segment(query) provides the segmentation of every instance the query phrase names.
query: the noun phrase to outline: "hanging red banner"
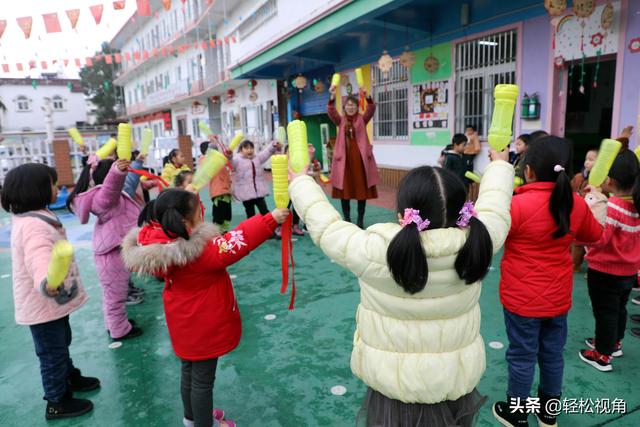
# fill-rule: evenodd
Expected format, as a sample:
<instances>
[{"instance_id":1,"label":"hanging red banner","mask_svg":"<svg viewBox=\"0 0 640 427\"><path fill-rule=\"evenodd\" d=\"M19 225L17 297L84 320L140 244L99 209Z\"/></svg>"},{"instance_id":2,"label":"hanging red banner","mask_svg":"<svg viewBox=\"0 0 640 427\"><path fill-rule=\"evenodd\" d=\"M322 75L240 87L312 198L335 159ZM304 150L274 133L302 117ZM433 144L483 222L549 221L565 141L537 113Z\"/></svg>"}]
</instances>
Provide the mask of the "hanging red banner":
<instances>
[{"instance_id":1,"label":"hanging red banner","mask_svg":"<svg viewBox=\"0 0 640 427\"><path fill-rule=\"evenodd\" d=\"M85 61L86 65L86 66L91 67L93 66L93 59L89 57L87 57Z\"/></svg>"},{"instance_id":2,"label":"hanging red banner","mask_svg":"<svg viewBox=\"0 0 640 427\"><path fill-rule=\"evenodd\" d=\"M168 49L168 54L171 55L174 53L174 49L173 45L169 45L167 49Z\"/></svg>"},{"instance_id":3,"label":"hanging red banner","mask_svg":"<svg viewBox=\"0 0 640 427\"><path fill-rule=\"evenodd\" d=\"M162 3L165 11L169 11L171 8L171 0L162 0Z\"/></svg>"},{"instance_id":4,"label":"hanging red banner","mask_svg":"<svg viewBox=\"0 0 640 427\"><path fill-rule=\"evenodd\" d=\"M203 50L207 50L209 45L208 44L206 41L204 41L201 43L201 47Z\"/></svg>"},{"instance_id":5,"label":"hanging red banner","mask_svg":"<svg viewBox=\"0 0 640 427\"><path fill-rule=\"evenodd\" d=\"M148 60L149 58L149 52L148 50L144 50L143 53L143 58L144 60Z\"/></svg>"},{"instance_id":6,"label":"hanging red banner","mask_svg":"<svg viewBox=\"0 0 640 427\"><path fill-rule=\"evenodd\" d=\"M2 68L4 73L9 73L9 65L7 64L2 64Z\"/></svg>"},{"instance_id":7,"label":"hanging red banner","mask_svg":"<svg viewBox=\"0 0 640 427\"><path fill-rule=\"evenodd\" d=\"M0 38L1 38L5 30L7 25L7 21L5 20L0 20Z\"/></svg>"},{"instance_id":8,"label":"hanging red banner","mask_svg":"<svg viewBox=\"0 0 640 427\"><path fill-rule=\"evenodd\" d=\"M149 0L137 0L137 15L142 16L151 16L151 9Z\"/></svg>"},{"instance_id":9,"label":"hanging red banner","mask_svg":"<svg viewBox=\"0 0 640 427\"><path fill-rule=\"evenodd\" d=\"M121 10L125 8L126 2L125 0L121 0L117 1L113 1L113 9L116 10Z\"/></svg>"},{"instance_id":10,"label":"hanging red banner","mask_svg":"<svg viewBox=\"0 0 640 427\"><path fill-rule=\"evenodd\" d=\"M43 70L47 70L47 62L45 61L41 61L41 69Z\"/></svg>"},{"instance_id":11,"label":"hanging red banner","mask_svg":"<svg viewBox=\"0 0 640 427\"><path fill-rule=\"evenodd\" d=\"M164 58L165 55L166 57L167 51L166 47L162 47L161 50L161 54Z\"/></svg>"},{"instance_id":12,"label":"hanging red banner","mask_svg":"<svg viewBox=\"0 0 640 427\"><path fill-rule=\"evenodd\" d=\"M50 13L42 15L44 21L45 29L47 33L54 33L61 32L60 24L57 13Z\"/></svg>"},{"instance_id":13,"label":"hanging red banner","mask_svg":"<svg viewBox=\"0 0 640 427\"><path fill-rule=\"evenodd\" d=\"M105 62L107 64L112 64L112 56L109 54L108 54L104 56Z\"/></svg>"},{"instance_id":14,"label":"hanging red banner","mask_svg":"<svg viewBox=\"0 0 640 427\"><path fill-rule=\"evenodd\" d=\"M81 60L79 58L75 58L75 64L77 67L81 67Z\"/></svg>"},{"instance_id":15,"label":"hanging red banner","mask_svg":"<svg viewBox=\"0 0 640 427\"><path fill-rule=\"evenodd\" d=\"M70 21L72 30L73 29L77 28L76 27L80 12L80 9L72 9L70 10L66 10L66 13Z\"/></svg>"},{"instance_id":16,"label":"hanging red banner","mask_svg":"<svg viewBox=\"0 0 640 427\"><path fill-rule=\"evenodd\" d=\"M28 16L30 17L23 17L17 18L17 23L24 33L25 37L25 39L29 39L30 37L32 26L32 17Z\"/></svg>"},{"instance_id":17,"label":"hanging red banner","mask_svg":"<svg viewBox=\"0 0 640 427\"><path fill-rule=\"evenodd\" d=\"M95 6L90 6L90 9L96 23L96 25L99 25L101 21L103 12L103 5L93 5Z\"/></svg>"},{"instance_id":18,"label":"hanging red banner","mask_svg":"<svg viewBox=\"0 0 640 427\"><path fill-rule=\"evenodd\" d=\"M236 36L232 36L231 39L232 43L236 43Z\"/></svg>"},{"instance_id":19,"label":"hanging red banner","mask_svg":"<svg viewBox=\"0 0 640 427\"><path fill-rule=\"evenodd\" d=\"M116 64L120 64L121 62L121 55L120 53L116 53L114 56L115 58L115 62Z\"/></svg>"},{"instance_id":20,"label":"hanging red banner","mask_svg":"<svg viewBox=\"0 0 640 427\"><path fill-rule=\"evenodd\" d=\"M22 63L16 63L16 67L18 71L23 71L23 67Z\"/></svg>"}]
</instances>

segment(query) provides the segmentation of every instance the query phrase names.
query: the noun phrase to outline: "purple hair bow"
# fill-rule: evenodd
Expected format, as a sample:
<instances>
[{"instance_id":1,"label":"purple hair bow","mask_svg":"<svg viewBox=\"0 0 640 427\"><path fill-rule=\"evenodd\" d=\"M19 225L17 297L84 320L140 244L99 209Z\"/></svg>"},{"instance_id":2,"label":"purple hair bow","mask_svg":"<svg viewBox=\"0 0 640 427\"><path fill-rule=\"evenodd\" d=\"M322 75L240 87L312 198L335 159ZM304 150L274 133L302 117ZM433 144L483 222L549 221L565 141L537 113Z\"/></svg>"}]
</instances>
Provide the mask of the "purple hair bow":
<instances>
[{"instance_id":1,"label":"purple hair bow","mask_svg":"<svg viewBox=\"0 0 640 427\"><path fill-rule=\"evenodd\" d=\"M456 225L460 227L467 227L471 218L477 216L477 213L474 208L473 202L468 201L464 203L463 208L459 211L460 216L456 222Z\"/></svg>"},{"instance_id":2,"label":"purple hair bow","mask_svg":"<svg viewBox=\"0 0 640 427\"><path fill-rule=\"evenodd\" d=\"M430 222L426 217L423 221L419 214L419 211L411 208L406 208L404 211L404 215L402 221L401 219L400 224L404 227L414 222L417 226L418 231L423 231L429 226Z\"/></svg>"}]
</instances>

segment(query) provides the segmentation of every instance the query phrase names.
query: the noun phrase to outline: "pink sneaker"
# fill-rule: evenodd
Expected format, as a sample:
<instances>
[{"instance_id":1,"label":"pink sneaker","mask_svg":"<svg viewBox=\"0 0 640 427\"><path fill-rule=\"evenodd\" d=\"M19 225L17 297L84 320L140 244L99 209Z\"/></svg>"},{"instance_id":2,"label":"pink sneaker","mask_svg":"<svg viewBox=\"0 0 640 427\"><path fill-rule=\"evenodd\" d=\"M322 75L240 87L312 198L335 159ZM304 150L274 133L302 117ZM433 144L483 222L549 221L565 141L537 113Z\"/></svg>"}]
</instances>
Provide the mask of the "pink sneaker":
<instances>
[{"instance_id":1,"label":"pink sneaker","mask_svg":"<svg viewBox=\"0 0 640 427\"><path fill-rule=\"evenodd\" d=\"M214 425L217 427L236 427L236 425L234 421L230 420L226 420L224 419L225 415L224 411L222 409L214 408L213 413L214 421Z\"/></svg>"},{"instance_id":2,"label":"pink sneaker","mask_svg":"<svg viewBox=\"0 0 640 427\"><path fill-rule=\"evenodd\" d=\"M299 225L293 225L292 232L295 235L301 236L305 234L303 230L300 229Z\"/></svg>"}]
</instances>

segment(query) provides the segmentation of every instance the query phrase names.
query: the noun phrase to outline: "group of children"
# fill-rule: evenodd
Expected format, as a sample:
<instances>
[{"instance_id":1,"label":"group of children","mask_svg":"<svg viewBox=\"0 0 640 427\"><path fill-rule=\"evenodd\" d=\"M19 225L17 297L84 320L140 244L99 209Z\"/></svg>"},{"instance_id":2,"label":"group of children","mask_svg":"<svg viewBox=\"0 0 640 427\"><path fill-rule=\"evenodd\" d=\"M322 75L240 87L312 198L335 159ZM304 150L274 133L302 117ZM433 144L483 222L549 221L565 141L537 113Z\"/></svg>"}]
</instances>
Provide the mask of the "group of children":
<instances>
[{"instance_id":1,"label":"group of children","mask_svg":"<svg viewBox=\"0 0 640 427\"><path fill-rule=\"evenodd\" d=\"M515 164L526 183L513 191L515 171L507 152L490 151L491 162L484 172L476 205L468 201L468 185L450 169L425 166L410 171L399 185L397 197L397 223L376 224L365 230L343 219L307 170L291 175L290 196L313 241L328 256L358 276L361 298L357 313L351 369L369 388L356 422L368 426L472 426L486 398L476 390L485 369L484 343L480 334L480 290L494 254L504 245L499 291L509 344L506 354L508 372L507 399L491 406L494 416L505 426L528 426L527 416L517 401L530 397L536 363L540 370L538 422L543 426L556 426L556 414L547 412L545 402L562 394L563 359L573 282L572 244L587 246L588 287L595 319L595 336L588 339L578 358L601 371L612 370L612 357L620 357L627 315L625 307L640 264L640 167L636 155L625 147L616 158L601 189L587 186L581 190L594 197L588 202L571 187L571 142L540 132L528 137ZM243 202L248 219L226 233L203 220L204 207L191 185L179 153L170 156L162 178L179 183L142 207L131 195L138 183L127 160L90 159L69 199L69 207L85 223L92 212L97 218L93 239L94 256L103 291L105 326L115 340L138 336L142 331L126 316L125 304L130 272L145 273L164 280L163 302L172 345L182 364L181 390L185 426L211 426L215 420L232 425L214 405L212 393L218 358L237 347L241 333L240 316L233 285L226 269L268 239L290 214L287 208L269 212L263 200L267 187L261 177L261 164L279 148L275 142L256 155L254 145L246 140L232 159L234 196ZM56 171L45 165L26 164L9 171L2 192L2 208L12 213L12 258L16 322L30 326L41 367L48 419L78 415L91 411L91 401L74 398L72 393L99 388L99 380L82 376L69 357L71 337L68 316L87 300L75 264L62 287L53 290L46 281L46 269L54 242L65 237L63 227L47 206L56 198ZM229 200L215 198L230 195L227 178L223 183L211 183L215 208Z\"/></svg>"}]
</instances>

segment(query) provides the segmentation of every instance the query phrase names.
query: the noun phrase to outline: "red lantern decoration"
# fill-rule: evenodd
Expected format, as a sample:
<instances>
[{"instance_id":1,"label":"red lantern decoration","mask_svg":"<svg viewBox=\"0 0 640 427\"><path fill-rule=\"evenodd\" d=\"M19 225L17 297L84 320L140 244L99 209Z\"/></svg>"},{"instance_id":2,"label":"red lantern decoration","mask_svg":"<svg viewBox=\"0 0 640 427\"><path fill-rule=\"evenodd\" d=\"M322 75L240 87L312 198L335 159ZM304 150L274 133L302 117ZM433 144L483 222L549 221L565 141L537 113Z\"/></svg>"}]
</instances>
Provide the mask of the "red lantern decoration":
<instances>
[{"instance_id":1,"label":"red lantern decoration","mask_svg":"<svg viewBox=\"0 0 640 427\"><path fill-rule=\"evenodd\" d=\"M254 90L257 84L257 81L252 79L248 83L248 87L253 90Z\"/></svg>"},{"instance_id":2,"label":"red lantern decoration","mask_svg":"<svg viewBox=\"0 0 640 427\"><path fill-rule=\"evenodd\" d=\"M212 96L210 99L213 104L219 104L220 102L220 97L218 96Z\"/></svg>"},{"instance_id":3,"label":"red lantern decoration","mask_svg":"<svg viewBox=\"0 0 640 427\"><path fill-rule=\"evenodd\" d=\"M235 97L236 93L234 89L228 89L226 93L228 98L232 98Z\"/></svg>"}]
</instances>

